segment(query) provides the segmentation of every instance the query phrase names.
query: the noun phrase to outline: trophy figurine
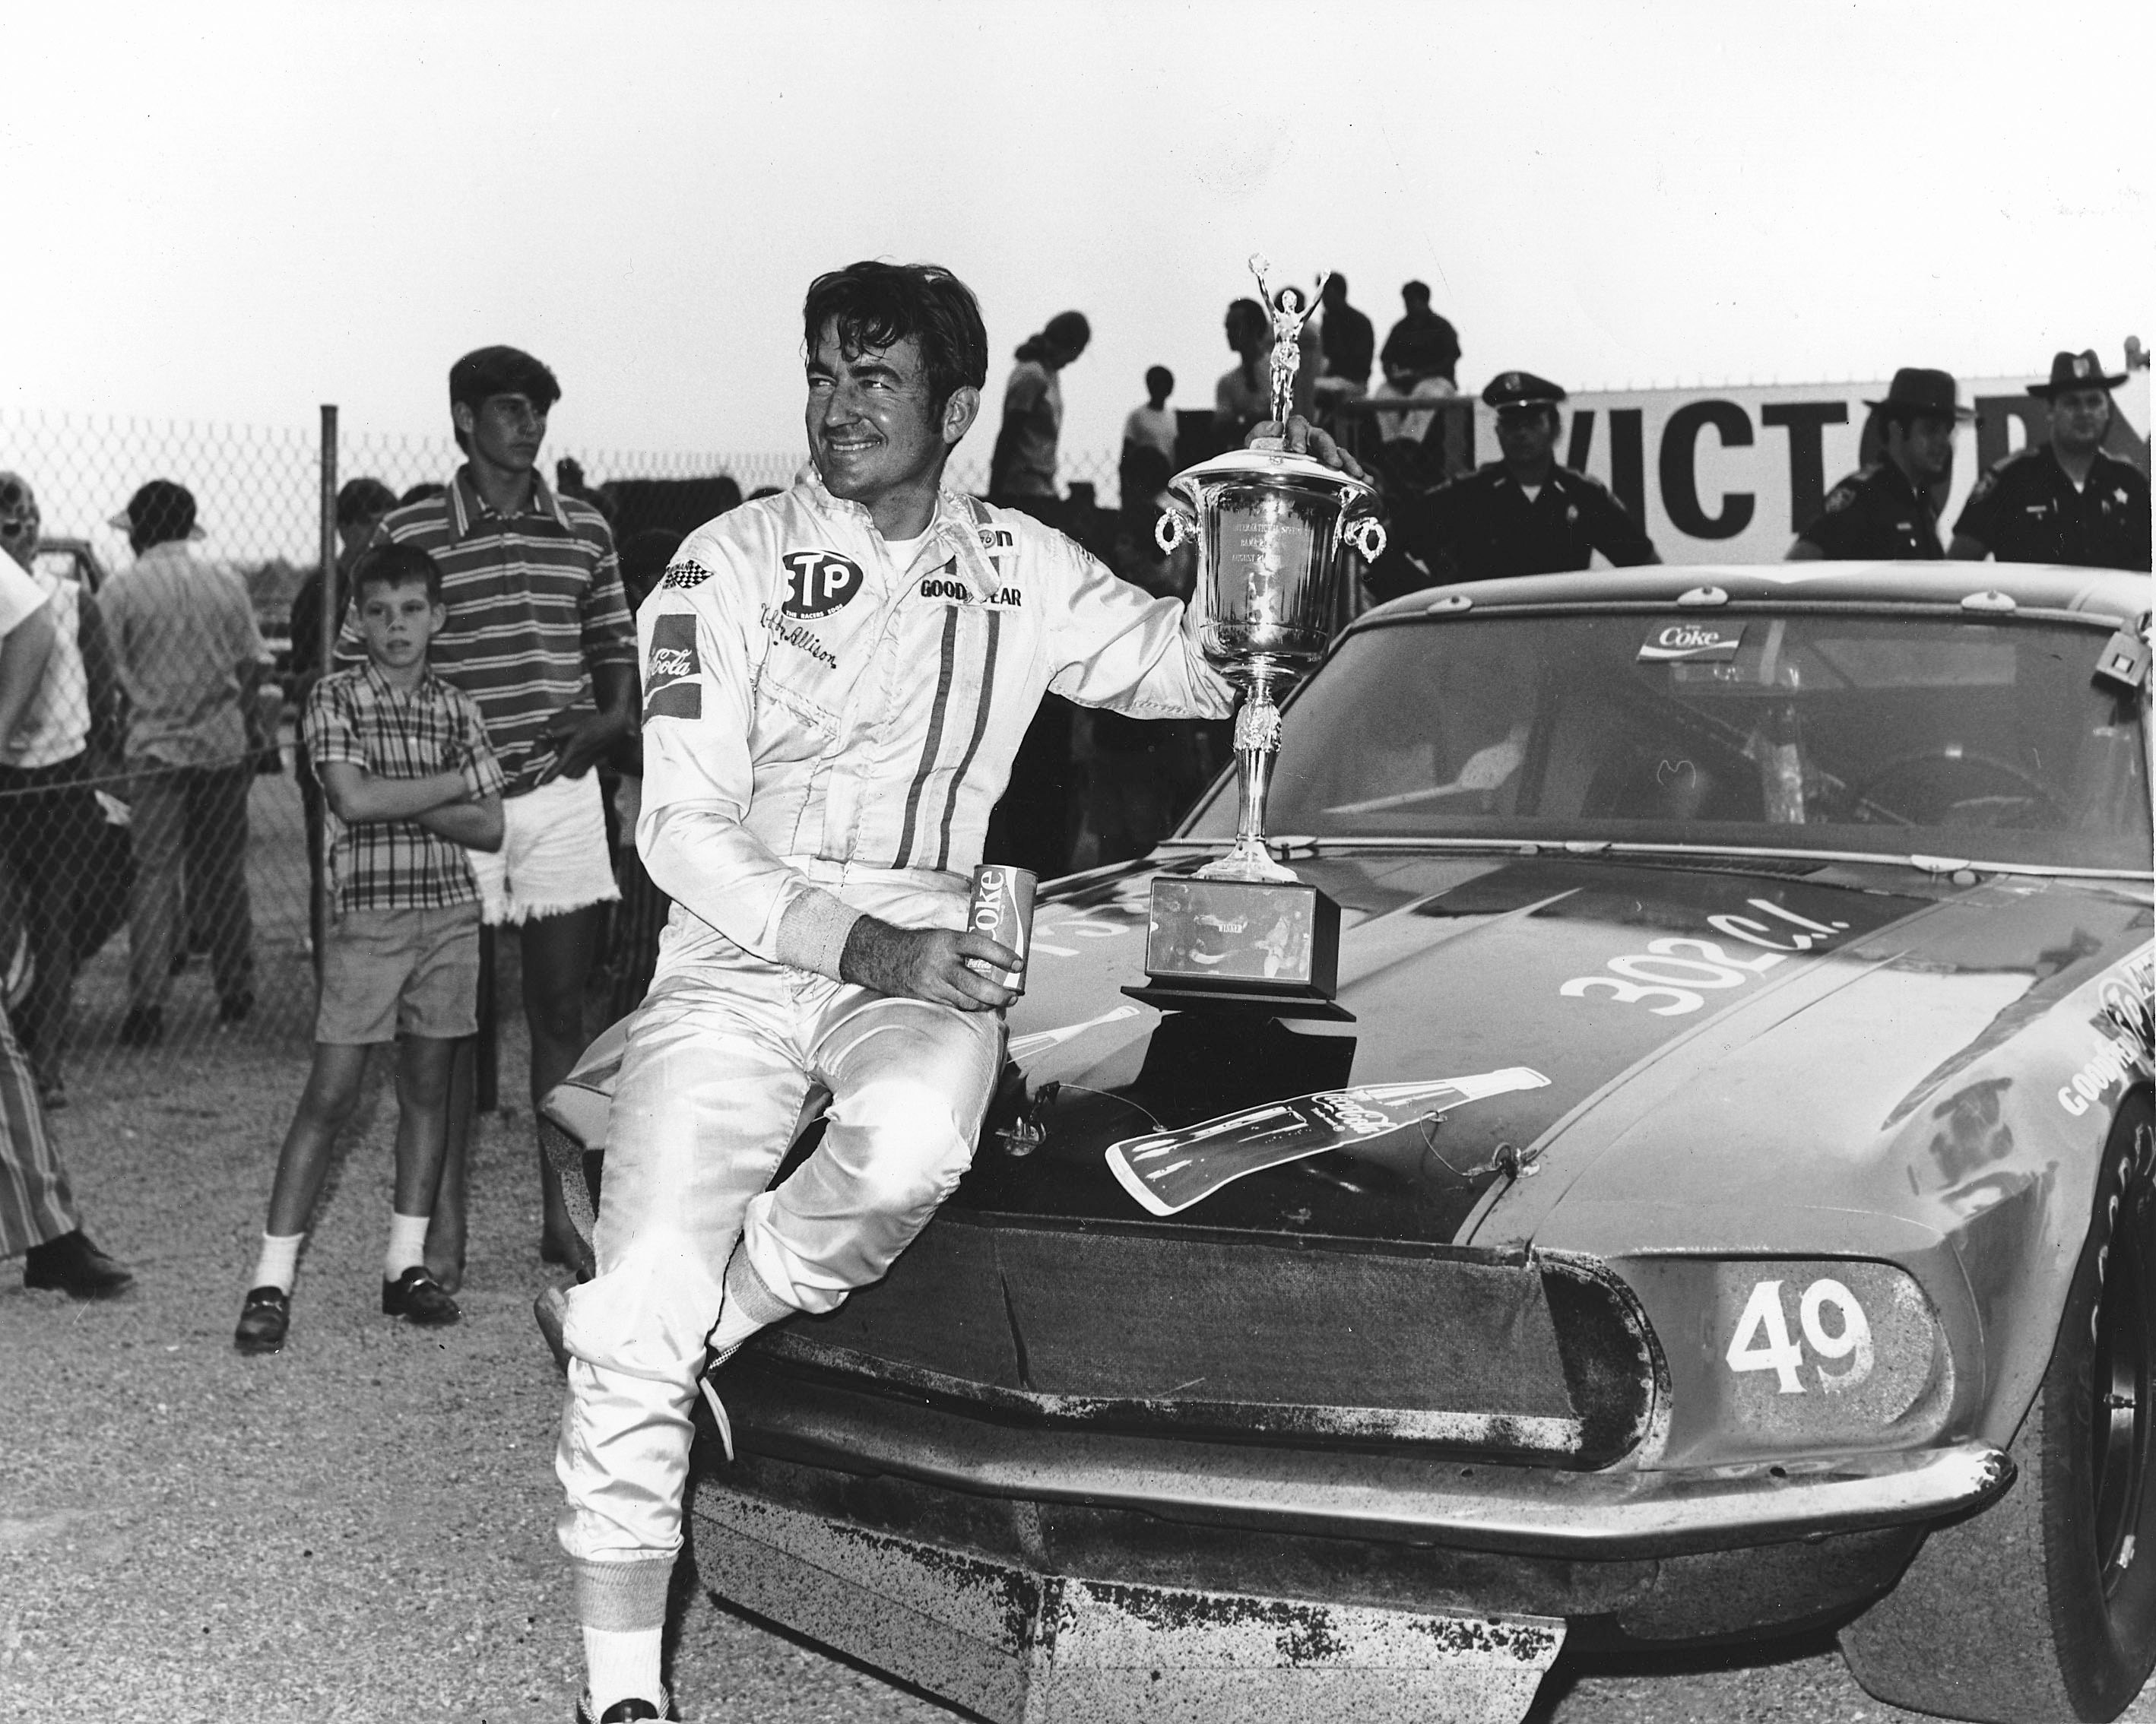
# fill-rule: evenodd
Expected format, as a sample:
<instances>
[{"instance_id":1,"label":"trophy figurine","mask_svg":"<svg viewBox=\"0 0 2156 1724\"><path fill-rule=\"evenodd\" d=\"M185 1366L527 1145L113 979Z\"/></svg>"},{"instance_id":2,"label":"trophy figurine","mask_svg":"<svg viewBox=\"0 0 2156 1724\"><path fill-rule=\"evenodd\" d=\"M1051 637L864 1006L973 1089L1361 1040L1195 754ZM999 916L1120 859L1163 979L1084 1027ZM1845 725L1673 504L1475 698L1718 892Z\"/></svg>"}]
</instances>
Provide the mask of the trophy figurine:
<instances>
[{"instance_id":1,"label":"trophy figurine","mask_svg":"<svg viewBox=\"0 0 2156 1724\"><path fill-rule=\"evenodd\" d=\"M1316 666L1346 618L1345 547L1374 560L1386 542L1373 485L1290 450L1279 435L1188 468L1170 481L1179 503L1162 516L1156 538L1166 552L1190 539L1197 545L1199 641L1209 660L1242 694L1235 726L1239 809L1237 837L1228 853L1188 877L1158 882L1147 969L1156 983L1270 997L1283 991L1331 993L1330 952L1337 923L1337 907L1275 859L1265 841L1265 805L1282 731L1279 702ZM1294 286L1272 295L1264 259L1250 261L1272 321L1271 410L1283 433L1291 410L1302 326L1317 306L1325 277L1306 302ZM1216 948L1224 942L1236 951L1188 949L1192 939ZM1162 1000L1159 986L1139 995Z\"/></svg>"}]
</instances>

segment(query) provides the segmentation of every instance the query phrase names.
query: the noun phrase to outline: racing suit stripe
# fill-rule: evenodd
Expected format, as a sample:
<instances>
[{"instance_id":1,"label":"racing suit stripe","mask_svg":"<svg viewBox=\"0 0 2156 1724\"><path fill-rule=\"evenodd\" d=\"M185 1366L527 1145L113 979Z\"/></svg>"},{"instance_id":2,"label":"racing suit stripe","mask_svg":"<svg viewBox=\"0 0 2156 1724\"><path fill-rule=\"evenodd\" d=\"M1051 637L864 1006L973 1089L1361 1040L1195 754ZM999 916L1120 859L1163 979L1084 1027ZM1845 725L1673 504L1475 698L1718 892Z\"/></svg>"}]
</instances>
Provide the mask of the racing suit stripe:
<instances>
[{"instance_id":1,"label":"racing suit stripe","mask_svg":"<svg viewBox=\"0 0 2156 1724\"><path fill-rule=\"evenodd\" d=\"M1002 613L992 609L987 613L987 630L983 662L980 678L978 702L973 731L963 754L953 774L941 825L935 868L940 871L947 869L952 824L962 788L986 731L994 691L994 678Z\"/></svg>"},{"instance_id":2,"label":"racing suit stripe","mask_svg":"<svg viewBox=\"0 0 2156 1724\"><path fill-rule=\"evenodd\" d=\"M939 677L920 763L908 791L902 827L892 865L896 868L908 867L914 845L919 805L928 780L935 769L954 677L957 640L960 608L955 605L946 610L941 649Z\"/></svg>"}]
</instances>

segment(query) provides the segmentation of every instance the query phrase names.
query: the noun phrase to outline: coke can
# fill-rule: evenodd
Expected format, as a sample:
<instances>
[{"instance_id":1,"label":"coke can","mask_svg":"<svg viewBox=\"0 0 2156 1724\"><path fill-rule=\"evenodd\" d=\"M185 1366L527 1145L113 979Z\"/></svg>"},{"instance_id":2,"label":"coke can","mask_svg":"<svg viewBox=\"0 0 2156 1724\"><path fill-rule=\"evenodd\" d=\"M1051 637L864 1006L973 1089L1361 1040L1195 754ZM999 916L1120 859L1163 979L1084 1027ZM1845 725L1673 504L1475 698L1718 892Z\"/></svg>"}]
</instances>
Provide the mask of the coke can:
<instances>
[{"instance_id":1,"label":"coke can","mask_svg":"<svg viewBox=\"0 0 2156 1724\"><path fill-rule=\"evenodd\" d=\"M1019 965L1005 974L983 967L979 961L968 959L968 964L1007 987L1021 991L1029 947L1037 875L1027 870L1001 865L982 865L973 871L968 921L968 930L983 934L1019 953Z\"/></svg>"}]
</instances>

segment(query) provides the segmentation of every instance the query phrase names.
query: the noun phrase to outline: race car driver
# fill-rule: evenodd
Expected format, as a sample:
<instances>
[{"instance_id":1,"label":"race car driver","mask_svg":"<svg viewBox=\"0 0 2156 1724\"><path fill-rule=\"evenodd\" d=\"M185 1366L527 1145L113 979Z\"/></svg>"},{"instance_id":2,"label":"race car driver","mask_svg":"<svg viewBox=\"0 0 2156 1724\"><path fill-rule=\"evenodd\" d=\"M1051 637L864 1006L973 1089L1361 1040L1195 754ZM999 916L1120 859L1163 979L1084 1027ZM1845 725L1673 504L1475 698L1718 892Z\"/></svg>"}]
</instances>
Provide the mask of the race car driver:
<instances>
[{"instance_id":1,"label":"race car driver","mask_svg":"<svg viewBox=\"0 0 2156 1724\"><path fill-rule=\"evenodd\" d=\"M665 1716L659 1642L681 1518L698 1377L757 1330L796 1311L824 1312L886 1271L967 1169L1002 1053L1001 1009L1017 996L983 971L1014 966L1017 954L963 927L969 875L1018 742L1045 690L1138 716L1223 716L1232 702L1173 600L1152 598L1030 517L965 500L941 485L947 459L975 421L986 371L986 334L972 292L942 269L861 262L816 280L803 305L812 474L692 533L640 614L645 776L637 843L653 880L675 901L649 994L631 1023L613 1101L592 1280L571 1292L562 1321L568 1388L557 1466L567 1497L558 1530L573 1565L588 1678L578 1717L598 1721ZM803 1119L829 1103L820 1146L776 1189L765 1190ZM1297 421L1290 438L1337 466L1350 464Z\"/></svg>"}]
</instances>

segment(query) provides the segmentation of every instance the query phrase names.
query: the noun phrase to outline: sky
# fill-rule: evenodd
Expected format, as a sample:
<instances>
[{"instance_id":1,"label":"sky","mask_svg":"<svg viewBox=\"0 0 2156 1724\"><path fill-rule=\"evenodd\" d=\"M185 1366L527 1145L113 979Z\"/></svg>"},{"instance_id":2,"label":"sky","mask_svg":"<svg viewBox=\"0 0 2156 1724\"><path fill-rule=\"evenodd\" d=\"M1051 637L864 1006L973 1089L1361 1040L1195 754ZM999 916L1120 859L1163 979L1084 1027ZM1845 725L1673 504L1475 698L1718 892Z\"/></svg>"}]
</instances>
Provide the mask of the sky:
<instances>
[{"instance_id":1,"label":"sky","mask_svg":"<svg viewBox=\"0 0 2156 1724\"><path fill-rule=\"evenodd\" d=\"M10 170L12 315L0 321L0 408L306 427L326 401L357 431L434 434L444 428L449 361L492 341L539 353L562 380L555 444L681 452L800 449L800 295L817 272L864 256L947 264L979 294L992 343L985 444L1013 348L1066 306L1087 313L1094 344L1065 375L1065 450L1112 450L1151 363L1177 372L1176 406L1205 406L1229 355L1219 321L1258 250L1286 278L1338 269L1383 338L1404 279L1421 277L1461 333L1463 387L1522 367L1582 389L1649 383L1873 379L1912 363L1972 375L2043 374L2052 351L2156 338L2146 78L2156 6L2054 0L2037 11L1981 0L1575 0L1575 3L450 3L105 6L90 0L10 22L16 68L0 126Z\"/></svg>"}]
</instances>

